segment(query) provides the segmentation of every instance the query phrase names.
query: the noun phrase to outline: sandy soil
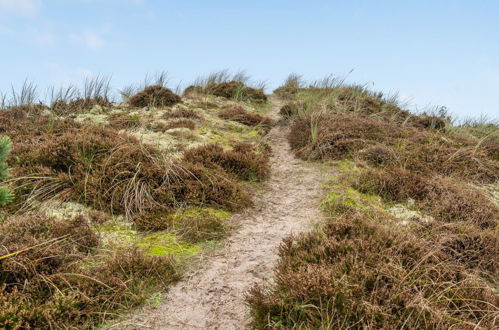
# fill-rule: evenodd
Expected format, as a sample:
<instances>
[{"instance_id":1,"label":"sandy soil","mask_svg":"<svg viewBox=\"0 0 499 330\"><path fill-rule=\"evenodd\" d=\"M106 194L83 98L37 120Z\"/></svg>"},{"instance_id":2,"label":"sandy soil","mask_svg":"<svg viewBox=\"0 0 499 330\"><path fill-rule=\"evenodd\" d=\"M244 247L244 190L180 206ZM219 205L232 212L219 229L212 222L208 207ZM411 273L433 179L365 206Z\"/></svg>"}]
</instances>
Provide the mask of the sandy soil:
<instances>
[{"instance_id":1,"label":"sandy soil","mask_svg":"<svg viewBox=\"0 0 499 330\"><path fill-rule=\"evenodd\" d=\"M269 132L267 139L273 150L273 155L271 160L272 174L265 191L255 198L255 207L233 217L232 221L238 223L238 228L230 237L225 246L205 260L202 265L190 273L169 291L163 304L154 308L148 308L135 315L124 324L122 322L120 328L151 329L243 329L248 327L249 319L249 309L244 302L245 295L253 284L272 277L272 270L277 258L277 250L283 238L293 233L304 231L321 216L318 208L324 179L319 166L296 159L293 155L286 140L287 128L278 125ZM278 99L271 99L273 104L272 115L276 116L281 104Z\"/></svg>"}]
</instances>

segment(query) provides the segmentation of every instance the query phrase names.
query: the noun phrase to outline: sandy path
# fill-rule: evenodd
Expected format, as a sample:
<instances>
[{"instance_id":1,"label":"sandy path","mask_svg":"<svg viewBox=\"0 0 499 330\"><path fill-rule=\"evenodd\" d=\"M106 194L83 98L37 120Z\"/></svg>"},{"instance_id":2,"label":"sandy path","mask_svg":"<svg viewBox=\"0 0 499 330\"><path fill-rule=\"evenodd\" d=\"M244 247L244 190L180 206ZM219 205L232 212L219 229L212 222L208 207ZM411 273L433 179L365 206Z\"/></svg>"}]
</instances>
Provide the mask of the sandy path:
<instances>
[{"instance_id":1,"label":"sandy path","mask_svg":"<svg viewBox=\"0 0 499 330\"><path fill-rule=\"evenodd\" d=\"M271 161L272 174L265 191L255 198L255 207L233 217L239 227L220 251L206 260L204 265L188 275L184 280L178 283L168 292L164 304L133 317L133 328L172 329L242 329L248 326L249 310L244 301L245 294L252 285L272 275L272 269L277 259L276 251L284 237L307 229L311 223L320 217L319 206L323 179L320 169L315 165L296 159L291 152L286 139L287 128L278 125L267 135L268 143L272 146L273 154ZM281 105L278 100L272 99L274 117Z\"/></svg>"}]
</instances>

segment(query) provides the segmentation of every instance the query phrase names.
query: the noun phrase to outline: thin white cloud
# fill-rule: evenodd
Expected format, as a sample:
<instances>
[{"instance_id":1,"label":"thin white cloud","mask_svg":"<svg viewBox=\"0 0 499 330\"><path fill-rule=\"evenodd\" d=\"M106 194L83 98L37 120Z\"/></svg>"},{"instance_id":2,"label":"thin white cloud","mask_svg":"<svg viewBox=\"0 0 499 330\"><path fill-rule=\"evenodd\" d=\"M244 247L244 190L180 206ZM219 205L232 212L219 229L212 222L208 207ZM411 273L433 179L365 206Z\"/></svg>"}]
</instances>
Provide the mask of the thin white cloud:
<instances>
[{"instance_id":1,"label":"thin white cloud","mask_svg":"<svg viewBox=\"0 0 499 330\"><path fill-rule=\"evenodd\" d=\"M32 16L36 14L41 4L41 0L0 0L0 13L16 14L28 16Z\"/></svg>"},{"instance_id":2,"label":"thin white cloud","mask_svg":"<svg viewBox=\"0 0 499 330\"><path fill-rule=\"evenodd\" d=\"M87 31L82 33L76 34L72 34L70 35L70 39L74 42L94 51L99 50L105 47L107 43L106 42L99 34L93 31Z\"/></svg>"}]
</instances>

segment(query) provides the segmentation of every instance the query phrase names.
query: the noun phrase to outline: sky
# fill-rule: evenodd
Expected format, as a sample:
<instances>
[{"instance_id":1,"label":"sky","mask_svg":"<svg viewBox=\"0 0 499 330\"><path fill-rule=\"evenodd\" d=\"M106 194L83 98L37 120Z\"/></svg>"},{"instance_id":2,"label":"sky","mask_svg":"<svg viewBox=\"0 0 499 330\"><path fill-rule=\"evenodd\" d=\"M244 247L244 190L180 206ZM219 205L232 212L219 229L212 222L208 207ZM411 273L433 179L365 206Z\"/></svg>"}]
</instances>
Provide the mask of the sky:
<instances>
[{"instance_id":1,"label":"sky","mask_svg":"<svg viewBox=\"0 0 499 330\"><path fill-rule=\"evenodd\" d=\"M328 75L347 76L349 82L366 84L373 89L390 93L398 92L403 101L410 102L410 108L420 110L435 106L445 106L459 118L484 116L499 118L499 0L370 1L272 0L39 0L0 0L0 91L7 92L13 87L18 89L26 78L37 84L42 95L48 86L82 82L84 78L102 74L112 76L112 85L117 90L127 85L143 81L146 75L165 70L170 74L172 88L179 84L186 86L197 78L216 70L227 69L233 71L245 70L256 81L266 81L269 91L276 87L291 73L299 73L311 81Z\"/></svg>"}]
</instances>

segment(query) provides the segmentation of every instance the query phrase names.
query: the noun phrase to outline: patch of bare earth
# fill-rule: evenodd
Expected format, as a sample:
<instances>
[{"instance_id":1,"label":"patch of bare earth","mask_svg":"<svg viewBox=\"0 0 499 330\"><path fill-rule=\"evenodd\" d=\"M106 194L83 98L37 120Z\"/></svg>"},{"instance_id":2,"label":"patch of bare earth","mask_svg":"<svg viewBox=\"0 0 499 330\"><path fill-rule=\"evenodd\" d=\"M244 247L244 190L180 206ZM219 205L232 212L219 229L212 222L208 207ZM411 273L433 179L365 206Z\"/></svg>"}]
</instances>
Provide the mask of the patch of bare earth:
<instances>
[{"instance_id":1,"label":"patch of bare earth","mask_svg":"<svg viewBox=\"0 0 499 330\"><path fill-rule=\"evenodd\" d=\"M183 280L170 289L163 304L154 308L149 307L134 316L124 324L114 325L117 327L163 329L238 329L247 328L249 323L249 310L245 302L245 295L253 284L272 277L272 270L278 258L277 250L283 238L291 234L306 230L321 216L319 206L322 193L323 176L318 165L305 162L294 157L287 142L287 127L277 126L269 132L267 139L273 150L273 155L271 160L272 174L266 185L265 191L255 197L255 206L245 212L235 215L232 220L237 223L237 230L229 237L225 246L205 260L203 265L190 272ZM272 114L276 117L282 103L274 97Z\"/></svg>"}]
</instances>

